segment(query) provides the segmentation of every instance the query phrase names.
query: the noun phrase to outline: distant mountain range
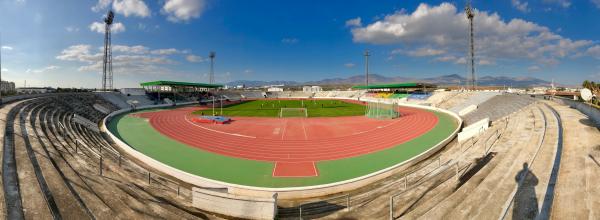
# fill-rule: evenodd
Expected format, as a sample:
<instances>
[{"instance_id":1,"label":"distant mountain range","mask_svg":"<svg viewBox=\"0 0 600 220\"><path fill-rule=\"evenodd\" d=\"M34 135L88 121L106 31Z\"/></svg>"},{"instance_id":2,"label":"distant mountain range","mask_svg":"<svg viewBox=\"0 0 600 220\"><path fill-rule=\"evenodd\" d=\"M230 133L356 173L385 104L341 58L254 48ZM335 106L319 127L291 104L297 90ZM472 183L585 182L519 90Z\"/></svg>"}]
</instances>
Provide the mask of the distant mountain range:
<instances>
[{"instance_id":1,"label":"distant mountain range","mask_svg":"<svg viewBox=\"0 0 600 220\"><path fill-rule=\"evenodd\" d=\"M228 86L244 85L247 87L255 87L271 85L284 85L289 86L312 85L346 85L363 84L365 81L365 75L356 75L346 78L333 78L316 81L301 82L293 81L262 81L240 80L227 83ZM381 84L386 83L413 82L433 83L433 84L449 86L461 85L465 85L466 78L457 74L445 75L436 77L424 78L396 77L391 77L374 74L369 75L369 82ZM485 86L504 86L521 87L544 86L549 86L551 82L532 77L514 77L500 76L496 77L492 76L485 76L478 78L478 85Z\"/></svg>"}]
</instances>

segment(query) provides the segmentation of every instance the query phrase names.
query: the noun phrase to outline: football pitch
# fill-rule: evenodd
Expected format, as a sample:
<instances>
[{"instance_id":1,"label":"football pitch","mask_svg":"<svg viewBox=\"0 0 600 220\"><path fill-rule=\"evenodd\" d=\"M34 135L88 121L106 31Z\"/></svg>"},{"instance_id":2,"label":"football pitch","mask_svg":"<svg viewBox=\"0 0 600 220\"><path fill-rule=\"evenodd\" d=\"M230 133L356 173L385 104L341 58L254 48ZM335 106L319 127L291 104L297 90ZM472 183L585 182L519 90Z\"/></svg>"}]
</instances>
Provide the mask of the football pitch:
<instances>
[{"instance_id":1,"label":"football pitch","mask_svg":"<svg viewBox=\"0 0 600 220\"><path fill-rule=\"evenodd\" d=\"M233 116L260 117L279 117L282 108L287 111L300 108L306 109L307 117L327 117L350 116L357 116L365 114L366 107L362 105L338 100L323 100L305 99L303 100L259 100L247 101L226 106L224 106L221 111L220 103L215 102L214 115ZM194 112L194 114L209 115L213 115L212 103L209 103L207 109Z\"/></svg>"}]
</instances>

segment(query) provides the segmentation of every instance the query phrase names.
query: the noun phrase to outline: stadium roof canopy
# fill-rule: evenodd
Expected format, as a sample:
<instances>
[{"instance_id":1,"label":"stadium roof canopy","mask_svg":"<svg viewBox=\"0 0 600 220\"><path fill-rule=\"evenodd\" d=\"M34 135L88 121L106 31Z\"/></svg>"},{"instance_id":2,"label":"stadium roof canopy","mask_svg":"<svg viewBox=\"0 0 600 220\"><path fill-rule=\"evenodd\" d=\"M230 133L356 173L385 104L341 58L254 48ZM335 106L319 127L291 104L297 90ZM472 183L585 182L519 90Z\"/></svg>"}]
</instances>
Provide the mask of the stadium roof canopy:
<instances>
[{"instance_id":1,"label":"stadium roof canopy","mask_svg":"<svg viewBox=\"0 0 600 220\"><path fill-rule=\"evenodd\" d=\"M144 82L140 83L141 86L182 86L191 87L210 88L218 88L223 87L223 85L217 84L196 83L188 82L165 81L160 80L162 81L158 81Z\"/></svg>"},{"instance_id":2,"label":"stadium roof canopy","mask_svg":"<svg viewBox=\"0 0 600 220\"><path fill-rule=\"evenodd\" d=\"M423 83L398 83L394 84L384 84L374 85L364 86L366 85L356 86L355 86L351 88L358 89L397 89L418 88L433 88L437 87L437 86L433 84Z\"/></svg>"}]
</instances>

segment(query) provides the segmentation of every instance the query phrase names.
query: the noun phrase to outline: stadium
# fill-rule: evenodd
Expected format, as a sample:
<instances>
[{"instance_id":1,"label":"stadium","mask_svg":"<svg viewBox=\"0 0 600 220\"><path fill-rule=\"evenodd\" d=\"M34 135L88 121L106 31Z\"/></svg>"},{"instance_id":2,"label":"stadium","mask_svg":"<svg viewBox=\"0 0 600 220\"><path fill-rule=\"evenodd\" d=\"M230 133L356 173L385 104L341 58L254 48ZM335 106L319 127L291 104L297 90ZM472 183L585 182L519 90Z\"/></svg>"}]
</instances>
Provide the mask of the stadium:
<instances>
[{"instance_id":1,"label":"stadium","mask_svg":"<svg viewBox=\"0 0 600 220\"><path fill-rule=\"evenodd\" d=\"M312 4L298 3L293 9L264 11L253 3L197 0L179 1L119 0L69 3L57 8L56 3L28 1L0 1L0 11L12 20L0 20L0 130L1 138L0 219L446 219L600 219L600 85L591 80L573 81L598 77L577 72L561 72L576 65L578 69L597 70L595 53L600 51L596 41L566 38L573 30L553 31L550 27L518 18L502 20L510 6L521 12L535 14L534 2L493 3L478 11L466 0L464 11L454 3L427 4L402 1L400 9L390 14L381 14L381 8L396 8L395 3L348 2L343 11L334 3L323 1L317 11ZM551 1L543 1L544 13L556 16L568 10L594 9L578 1L555 7ZM67 35L49 37L41 31L45 16L53 17ZM82 19L95 19L86 29L97 36L90 38L72 17L71 8L91 8L77 12ZM23 17L32 6L69 14L68 18L40 10L34 19ZM272 29L283 32L311 34L294 36L271 33ZM371 21L357 16L356 8L373 17ZM219 48L219 59L214 51L198 56L209 47ZM35 65L51 59L51 65L40 69ZM309 9L312 19L297 19ZM563 74L573 78L547 79ZM22 88L11 82L24 80ZM527 77L514 74L529 70ZM460 74L436 75L438 71ZM97 45L84 44L92 39ZM353 17L340 23L339 18ZM142 44L157 45L153 49Z\"/></svg>"}]
</instances>

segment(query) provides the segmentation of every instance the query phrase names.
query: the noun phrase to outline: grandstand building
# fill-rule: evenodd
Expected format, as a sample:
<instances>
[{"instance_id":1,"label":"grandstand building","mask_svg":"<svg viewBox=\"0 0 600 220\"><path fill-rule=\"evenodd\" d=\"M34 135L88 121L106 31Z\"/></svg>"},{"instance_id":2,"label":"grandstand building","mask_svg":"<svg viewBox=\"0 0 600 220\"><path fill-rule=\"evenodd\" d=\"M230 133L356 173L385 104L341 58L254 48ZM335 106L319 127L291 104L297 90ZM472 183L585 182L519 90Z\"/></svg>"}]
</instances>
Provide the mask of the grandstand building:
<instances>
[{"instance_id":1,"label":"grandstand building","mask_svg":"<svg viewBox=\"0 0 600 220\"><path fill-rule=\"evenodd\" d=\"M324 91L323 90L321 86L303 86L303 92L312 92L312 93Z\"/></svg>"}]
</instances>

